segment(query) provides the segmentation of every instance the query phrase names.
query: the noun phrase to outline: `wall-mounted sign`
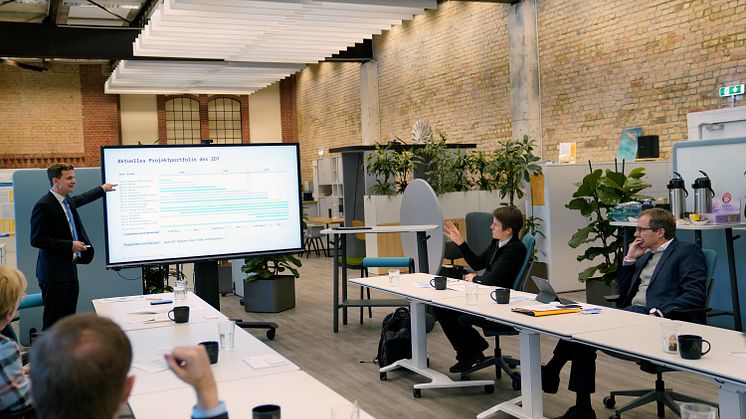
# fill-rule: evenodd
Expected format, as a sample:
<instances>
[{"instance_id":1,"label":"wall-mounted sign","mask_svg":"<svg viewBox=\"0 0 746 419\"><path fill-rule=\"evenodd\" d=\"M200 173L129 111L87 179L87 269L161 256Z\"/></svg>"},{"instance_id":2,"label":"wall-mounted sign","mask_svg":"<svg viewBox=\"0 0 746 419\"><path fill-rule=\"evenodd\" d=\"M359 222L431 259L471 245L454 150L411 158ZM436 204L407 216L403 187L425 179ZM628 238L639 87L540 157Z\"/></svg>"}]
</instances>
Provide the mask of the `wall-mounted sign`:
<instances>
[{"instance_id":1,"label":"wall-mounted sign","mask_svg":"<svg viewBox=\"0 0 746 419\"><path fill-rule=\"evenodd\" d=\"M744 84L739 84L741 85L734 85L725 87L721 87L719 90L719 95L720 97L724 97L744 94Z\"/></svg>"}]
</instances>

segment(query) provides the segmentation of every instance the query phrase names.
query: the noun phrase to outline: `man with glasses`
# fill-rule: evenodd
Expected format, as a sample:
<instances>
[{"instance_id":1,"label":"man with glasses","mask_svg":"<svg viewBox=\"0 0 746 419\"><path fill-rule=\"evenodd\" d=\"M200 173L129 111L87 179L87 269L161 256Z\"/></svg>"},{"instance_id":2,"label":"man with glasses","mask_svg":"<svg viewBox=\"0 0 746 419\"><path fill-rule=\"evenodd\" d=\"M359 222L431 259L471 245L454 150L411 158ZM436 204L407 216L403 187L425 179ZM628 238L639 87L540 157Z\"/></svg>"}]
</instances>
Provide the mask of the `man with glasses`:
<instances>
[{"instance_id":1,"label":"man with glasses","mask_svg":"<svg viewBox=\"0 0 746 419\"><path fill-rule=\"evenodd\" d=\"M682 242L675 238L676 221L670 212L657 208L646 210L640 215L634 241L630 245L618 274L620 299L617 305L627 311L669 317L678 309L704 307L706 292L706 262L703 252L694 243ZM566 412L563 418L597 418L590 402L590 394L595 391L595 369L596 349L582 344L560 340L554 351L554 356L542 369L542 386L544 391L551 394L558 392L560 371L568 361L572 361L569 389L576 392L576 404Z\"/></svg>"}]
</instances>

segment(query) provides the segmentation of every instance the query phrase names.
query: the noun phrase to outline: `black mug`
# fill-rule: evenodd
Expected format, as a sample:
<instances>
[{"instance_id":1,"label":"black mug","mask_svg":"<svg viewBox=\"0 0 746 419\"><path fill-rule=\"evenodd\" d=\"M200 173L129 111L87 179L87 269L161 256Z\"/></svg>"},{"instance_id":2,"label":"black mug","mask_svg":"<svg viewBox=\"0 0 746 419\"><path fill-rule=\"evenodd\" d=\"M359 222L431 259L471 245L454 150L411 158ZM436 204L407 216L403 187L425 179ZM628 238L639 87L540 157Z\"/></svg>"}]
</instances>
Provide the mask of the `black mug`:
<instances>
[{"instance_id":1,"label":"black mug","mask_svg":"<svg viewBox=\"0 0 746 419\"><path fill-rule=\"evenodd\" d=\"M177 306L168 312L168 317L176 323L187 323L189 320L190 306ZM171 316L173 312L173 317Z\"/></svg>"},{"instance_id":2,"label":"black mug","mask_svg":"<svg viewBox=\"0 0 746 419\"><path fill-rule=\"evenodd\" d=\"M680 356L685 359L695 360L700 358L711 350L711 344L700 336L694 335L678 335L678 347ZM706 351L702 352L702 343L706 343L708 347Z\"/></svg>"},{"instance_id":3,"label":"black mug","mask_svg":"<svg viewBox=\"0 0 746 419\"><path fill-rule=\"evenodd\" d=\"M497 288L491 292L490 296L496 303L501 304L508 304L510 297L510 288Z\"/></svg>"},{"instance_id":4,"label":"black mug","mask_svg":"<svg viewBox=\"0 0 746 419\"><path fill-rule=\"evenodd\" d=\"M252 409L252 419L281 419L281 411L280 406L271 404L257 406Z\"/></svg>"},{"instance_id":5,"label":"black mug","mask_svg":"<svg viewBox=\"0 0 746 419\"><path fill-rule=\"evenodd\" d=\"M445 290L446 288L447 282L447 278L443 276L435 276L434 278L430 280L430 285L433 287L437 290Z\"/></svg>"},{"instance_id":6,"label":"black mug","mask_svg":"<svg viewBox=\"0 0 746 419\"><path fill-rule=\"evenodd\" d=\"M205 347L210 363L210 364L214 364L218 362L219 347L219 343L216 341L206 341L204 342L200 342L199 344Z\"/></svg>"}]
</instances>

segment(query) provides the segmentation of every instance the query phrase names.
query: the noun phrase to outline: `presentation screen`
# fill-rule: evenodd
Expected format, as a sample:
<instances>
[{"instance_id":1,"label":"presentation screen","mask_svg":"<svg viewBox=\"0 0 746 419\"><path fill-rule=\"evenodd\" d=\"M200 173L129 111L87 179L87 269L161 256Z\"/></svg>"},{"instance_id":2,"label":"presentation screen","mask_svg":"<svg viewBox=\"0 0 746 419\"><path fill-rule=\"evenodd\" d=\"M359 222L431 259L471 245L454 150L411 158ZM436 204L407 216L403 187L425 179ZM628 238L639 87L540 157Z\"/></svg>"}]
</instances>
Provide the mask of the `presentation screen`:
<instances>
[{"instance_id":1,"label":"presentation screen","mask_svg":"<svg viewBox=\"0 0 746 419\"><path fill-rule=\"evenodd\" d=\"M302 250L302 211L299 148L297 144L239 144L235 145L135 146L102 147L101 152L102 177L105 183L117 184L116 190L105 194L105 217L106 259L108 268L214 259L229 259L258 254L298 252Z\"/></svg>"}]
</instances>

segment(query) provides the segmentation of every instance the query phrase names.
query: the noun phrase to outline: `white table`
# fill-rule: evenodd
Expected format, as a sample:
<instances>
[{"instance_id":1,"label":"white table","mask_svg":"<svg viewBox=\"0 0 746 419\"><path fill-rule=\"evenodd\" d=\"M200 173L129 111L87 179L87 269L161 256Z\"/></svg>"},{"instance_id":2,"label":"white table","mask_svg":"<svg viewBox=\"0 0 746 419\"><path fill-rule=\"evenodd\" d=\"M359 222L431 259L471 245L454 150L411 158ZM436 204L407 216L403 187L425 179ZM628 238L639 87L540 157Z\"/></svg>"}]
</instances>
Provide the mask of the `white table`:
<instances>
[{"instance_id":1,"label":"white table","mask_svg":"<svg viewBox=\"0 0 746 419\"><path fill-rule=\"evenodd\" d=\"M138 296L116 297L91 300L97 315L109 318L115 322L125 331L170 327L174 327L174 322L168 320L167 312L177 306L190 306L189 324L205 322L216 323L220 320L225 320L226 316L216 310L192 292L188 292L187 300L175 301L173 293L163 293ZM134 317L131 313L145 310L159 311L159 313L142 317L148 317L158 320L155 322L133 321ZM174 302L167 304L153 305L149 304L158 299L170 300Z\"/></svg>"},{"instance_id":2,"label":"white table","mask_svg":"<svg viewBox=\"0 0 746 419\"><path fill-rule=\"evenodd\" d=\"M353 404L305 372L295 371L260 377L247 378L242 380L218 383L219 398L225 402L231 419L251 419L253 407L265 404L275 404L281 406L282 419L324 419L331 418L331 408L338 405ZM192 408L197 402L192 388L181 388L175 390L131 396L129 402L132 411L137 413L137 418L190 418ZM368 414L361 410L360 418L373 418Z\"/></svg>"},{"instance_id":3,"label":"white table","mask_svg":"<svg viewBox=\"0 0 746 419\"><path fill-rule=\"evenodd\" d=\"M738 357L728 353L732 352L746 353L746 335L739 332L702 325L682 322L678 334L695 334L710 342L713 347L710 352L698 360L685 360L677 354L668 354L661 349L661 323L671 321L650 316L640 316L652 320L642 325L632 325L623 329L623 334L616 330L599 331L574 334L573 339L602 349L636 357L678 370L686 371L711 378L719 387L720 418L746 418L746 357Z\"/></svg>"},{"instance_id":4,"label":"white table","mask_svg":"<svg viewBox=\"0 0 746 419\"><path fill-rule=\"evenodd\" d=\"M235 332L233 349L223 349L219 351L218 363L211 366L216 383L299 370L299 367L250 334L237 327ZM133 364L141 360L169 353L174 346L192 346L204 341L219 341L216 323L204 323L178 324L173 327L153 329L128 331L127 333L133 348ZM130 369L130 374L136 376L132 395L149 393L181 388L188 388L192 391L190 386L179 379L169 370L153 373L147 372L134 366ZM265 368L252 368L244 359L250 357L267 356L271 355L281 358L285 362Z\"/></svg>"},{"instance_id":5,"label":"white table","mask_svg":"<svg viewBox=\"0 0 746 419\"><path fill-rule=\"evenodd\" d=\"M357 228L350 228L340 229L334 228L322 230L322 234L333 235L334 246L333 257L333 332L338 333L338 312L341 307L343 311L343 324L347 324L347 308L365 306L399 306L400 301L390 300L351 301L347 302L347 275L346 262L341 265L342 299L341 303L339 300L340 276L339 277L340 260L346 261L347 236L351 234L409 233L416 233L417 238L418 258L419 265L418 270L425 273L429 271L427 243L427 232L438 228L438 225L395 225L393 226L369 226Z\"/></svg>"}]
</instances>

